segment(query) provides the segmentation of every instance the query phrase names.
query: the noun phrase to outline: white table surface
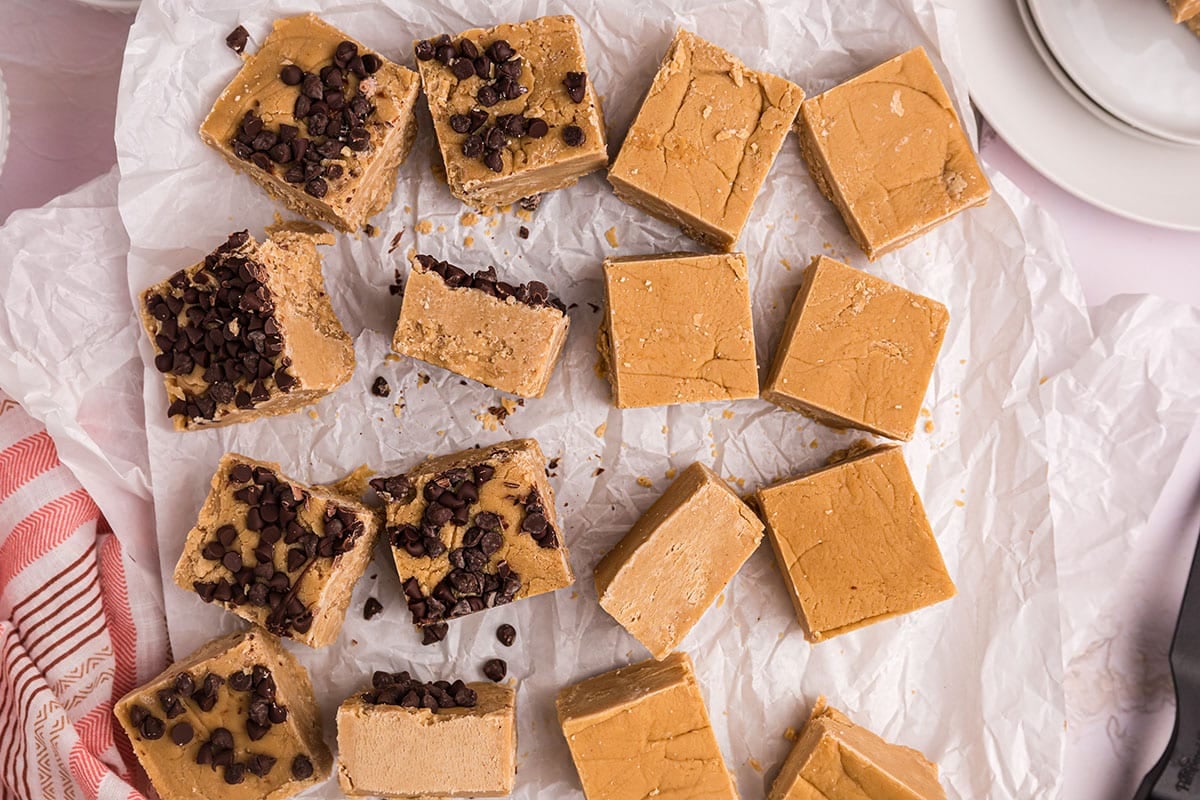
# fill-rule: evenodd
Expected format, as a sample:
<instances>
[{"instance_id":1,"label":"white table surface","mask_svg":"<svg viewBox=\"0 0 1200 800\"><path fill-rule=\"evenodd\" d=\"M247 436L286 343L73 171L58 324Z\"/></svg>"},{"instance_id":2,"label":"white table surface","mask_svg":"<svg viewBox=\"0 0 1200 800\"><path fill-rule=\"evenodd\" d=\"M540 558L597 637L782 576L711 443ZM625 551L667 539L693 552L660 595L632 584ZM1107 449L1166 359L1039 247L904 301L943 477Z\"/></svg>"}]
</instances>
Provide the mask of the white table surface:
<instances>
[{"instance_id":1,"label":"white table surface","mask_svg":"<svg viewBox=\"0 0 1200 800\"><path fill-rule=\"evenodd\" d=\"M0 62L10 101L12 128L8 157L0 177L0 224L16 209L36 207L106 171L116 162L112 131L122 51L132 17L88 9L69 0L0 0ZM1067 751L1067 800L1123 800L1129 798L1139 779L1163 748L1172 723L1172 700L1161 679L1171 632L1200 519L1200 431L1198 424L1158 505L1138 551L1131 556L1131 568L1146 576L1146 596L1127 599L1146 608L1146 634L1124 657L1142 658L1159 679L1143 687L1113 686L1111 694L1090 705L1085 716L1076 708ZM1089 302L1095 304L1121 293L1151 293L1200 307L1200 234L1164 230L1127 220L1088 205L1043 178L990 131L985 133L982 152L988 164L1003 172L1055 218L1062 229Z\"/></svg>"}]
</instances>

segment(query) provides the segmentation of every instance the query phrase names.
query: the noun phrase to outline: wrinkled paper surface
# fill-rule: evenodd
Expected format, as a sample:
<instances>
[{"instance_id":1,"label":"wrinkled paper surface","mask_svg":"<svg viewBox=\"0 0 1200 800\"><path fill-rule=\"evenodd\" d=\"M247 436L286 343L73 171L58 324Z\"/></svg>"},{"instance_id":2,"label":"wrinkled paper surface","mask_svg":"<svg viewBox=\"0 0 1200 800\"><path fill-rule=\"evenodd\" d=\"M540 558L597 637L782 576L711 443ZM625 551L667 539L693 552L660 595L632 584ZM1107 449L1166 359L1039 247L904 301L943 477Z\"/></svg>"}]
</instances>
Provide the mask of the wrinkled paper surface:
<instances>
[{"instance_id":1,"label":"wrinkled paper surface","mask_svg":"<svg viewBox=\"0 0 1200 800\"><path fill-rule=\"evenodd\" d=\"M219 457L230 450L277 462L301 481L330 481L363 462L383 471L401 471L425 457L518 436L534 436L557 465L552 481L578 583L572 588L455 622L443 644L421 647L384 549L358 586L340 640L320 652L292 646L313 675L332 745L334 708L377 668L412 669L422 677L479 679L483 660L502 655L519 687L520 769L516 798L579 796L578 783L554 715L553 694L570 682L647 657L645 651L598 607L590 574L595 564L669 483L665 473L702 459L745 490L815 466L862 435L834 432L758 400L617 412L594 369L602 257L696 249L676 231L618 202L600 174L548 197L528 224L511 213L464 224L464 211L430 170L434 144L425 116L422 131L387 212L374 219L380 237L344 236L325 255L327 284L338 314L356 340L358 368L350 382L308 412L217 431L178 434L168 425L159 375L146 372L146 411L162 571L169 578ZM917 438L904 451L960 594L956 600L813 647L804 641L768 547L760 548L683 645L696 662L718 739L745 797L761 796L789 747L783 730L800 726L818 693L885 737L919 748L940 764L952 797L1052 797L1060 779L1064 711L1055 565L1044 455L1029 443L1042 434L1033 317L1039 304L1020 227L1003 196L870 267L871 272L947 303L953 317ZM388 57L411 64L411 39L568 8L531 2L499 2L462 15L413 2L215 2L197 10L178 0L146 3L130 36L119 107L120 210L130 237L129 281L133 293L194 262L238 228L260 233L280 209L200 142L195 130L240 63L222 42L239 22L257 46L278 14L314 10ZM665 2L642 2L635 17L610 4L581 2L570 6L582 24L592 78L603 97L615 149L676 25L730 47L753 66L786 75L814 93L916 44L938 53L947 15L928 3L844 1L820 4L744 3L676 14ZM478 417L500 402L500 394L414 360L385 361L399 303L386 289L413 247L469 268L493 263L512 280L543 279L572 309L571 339L545 398L518 408L498 431L487 430ZM866 267L833 210L819 195L789 137L739 244L750 260L759 362L765 367L806 262L821 251ZM164 593L174 650L181 655L242 621L167 583ZM502 621L517 626L517 645L504 651L493 636ZM360 612L369 594L383 601L385 614L367 623ZM394 397L381 401L368 390L377 374L388 378ZM389 241L403 229L399 250L388 254ZM337 796L332 782L314 795Z\"/></svg>"}]
</instances>

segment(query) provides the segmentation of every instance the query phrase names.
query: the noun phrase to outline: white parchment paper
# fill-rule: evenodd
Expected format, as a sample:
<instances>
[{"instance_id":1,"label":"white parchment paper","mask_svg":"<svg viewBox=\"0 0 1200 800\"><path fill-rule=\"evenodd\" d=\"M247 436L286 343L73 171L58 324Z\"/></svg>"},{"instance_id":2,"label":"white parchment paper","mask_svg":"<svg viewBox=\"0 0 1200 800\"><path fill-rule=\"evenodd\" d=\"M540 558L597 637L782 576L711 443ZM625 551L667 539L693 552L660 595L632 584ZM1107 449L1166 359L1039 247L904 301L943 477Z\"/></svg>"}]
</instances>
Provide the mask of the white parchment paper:
<instances>
[{"instance_id":1,"label":"white parchment paper","mask_svg":"<svg viewBox=\"0 0 1200 800\"><path fill-rule=\"evenodd\" d=\"M340 641L320 652L292 646L313 675L332 743L332 710L377 668L412 668L422 676L478 678L483 660L500 654L519 686L520 762L517 798L579 796L578 782L554 718L553 696L561 686L647 656L596 604L590 569L667 485L666 472L703 460L745 489L815 466L860 436L834 432L757 400L618 412L593 368L602 257L695 248L674 230L619 203L598 174L547 198L530 223L508 214L464 224L464 211L431 171L432 140L427 118L389 210L375 220L379 238L344 236L326 254L326 280L338 314L356 339L359 366L351 382L308 412L218 431L178 434L168 426L159 375L146 371L145 402L165 599L175 653L181 655L241 622L168 582L219 455L230 449L279 462L298 479L327 482L363 462L381 470L402 470L426 456L518 436L535 436L558 465L552 478L578 582L574 588L454 622L444 643L423 648L409 623L393 569L383 551L357 589ZM795 138L788 138L739 245L750 259L759 361L765 367L808 257L824 252L946 302L953 317L918 435L904 450L960 594L954 601L818 645L805 643L767 547L753 557L683 645L696 661L718 738L745 798L761 797L788 748L783 729L799 726L818 693L885 737L919 748L941 764L948 793L957 798L1051 798L1059 792L1064 725L1060 631L1045 448L1036 321L1053 312L1081 313L1056 297L1056 264L1025 238L1019 214L1029 203L1001 178L991 204L960 217L903 251L869 266L806 174ZM783 74L814 93L919 43L957 67L946 10L930 2L896 0L720 3L681 13L662 0L639 3L636 11L600 2L555 3L509 0L454 9L405 1L272 0L261 2L145 2L130 36L119 107L120 211L130 237L129 282L132 293L199 259L234 229L260 233L280 209L200 143L196 131L211 102L240 65L222 39L239 22L261 43L274 17L313 9L385 55L411 65L411 39L466 27L571 10L582 23L592 78L603 96L615 151L675 27L682 24L734 51L753 66ZM384 360L399 304L386 288L412 246L467 267L492 263L513 280L542 279L572 307L572 336L546 397L519 408L497 431L476 418L501 400L498 393L418 362ZM502 621L516 624L518 644L502 651L493 634ZM383 601L385 614L367 623L360 612L369 594ZM385 402L368 391L377 374L387 377L395 394ZM951 81L960 109L967 110L964 87ZM401 248L388 254L389 240L402 230ZM331 782L311 795L338 796Z\"/></svg>"}]
</instances>

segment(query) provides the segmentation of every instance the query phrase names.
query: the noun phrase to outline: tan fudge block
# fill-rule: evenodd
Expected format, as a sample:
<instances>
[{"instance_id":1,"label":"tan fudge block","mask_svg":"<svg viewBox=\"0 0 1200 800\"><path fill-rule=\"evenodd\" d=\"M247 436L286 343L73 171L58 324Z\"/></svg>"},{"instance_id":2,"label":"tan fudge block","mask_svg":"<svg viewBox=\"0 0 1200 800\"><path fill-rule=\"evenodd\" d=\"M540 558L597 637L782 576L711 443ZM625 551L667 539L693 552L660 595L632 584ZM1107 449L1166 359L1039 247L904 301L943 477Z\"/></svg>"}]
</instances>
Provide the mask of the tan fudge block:
<instances>
[{"instance_id":1,"label":"tan fudge block","mask_svg":"<svg viewBox=\"0 0 1200 800\"><path fill-rule=\"evenodd\" d=\"M763 182L794 121L805 95L799 86L775 75L751 70L733 55L685 30L678 29L607 177L619 198L634 207L679 226L688 236L724 252L732 249L744 227Z\"/></svg>"},{"instance_id":2,"label":"tan fudge block","mask_svg":"<svg viewBox=\"0 0 1200 800\"><path fill-rule=\"evenodd\" d=\"M468 205L485 210L574 184L579 178L607 165L606 135L599 98L590 79L585 81L578 103L570 94L566 82L570 73L588 74L580 28L572 15L541 17L519 23L466 30L451 40L448 35L417 43L418 68L428 102L451 193ZM460 79L454 72L456 62L471 63L472 53L477 72ZM459 131L454 117L468 117L474 111L478 119ZM497 59L494 43L507 43L506 59ZM447 64L435 55L441 47L449 47ZM494 90L500 99L490 105L482 101ZM510 82L514 86L511 98L503 92ZM576 132L582 134L580 143L570 135Z\"/></svg>"},{"instance_id":3,"label":"tan fudge block","mask_svg":"<svg viewBox=\"0 0 1200 800\"><path fill-rule=\"evenodd\" d=\"M515 286L498 280L494 268L476 272L473 276L457 267L420 254L412 262L393 343L394 351L439 366L497 389L533 399L543 395L566 340L570 322L562 302L549 295L546 285L537 281Z\"/></svg>"},{"instance_id":4,"label":"tan fudge block","mask_svg":"<svg viewBox=\"0 0 1200 800\"><path fill-rule=\"evenodd\" d=\"M712 728L690 658L685 653L676 653L660 661L651 660L603 674L562 690L557 697L558 718L588 800L641 800L648 797L665 800L737 800L738 795Z\"/></svg>"},{"instance_id":5,"label":"tan fudge block","mask_svg":"<svg viewBox=\"0 0 1200 800\"><path fill-rule=\"evenodd\" d=\"M234 234L203 261L142 292L139 313L154 349L154 366L163 376L169 402L168 413L178 431L220 426L293 412L320 399L348 380L355 366L353 342L339 323L325 290L317 244L333 244L331 235L286 224L271 230L269 239L259 245L245 230Z\"/></svg>"},{"instance_id":6,"label":"tan fudge block","mask_svg":"<svg viewBox=\"0 0 1200 800\"><path fill-rule=\"evenodd\" d=\"M379 57L360 43L311 14L277 20L258 52L246 58L244 65L217 100L199 132L204 142L218 151L235 170L244 171L270 195L301 214L353 233L389 204L394 191L398 169L410 152L418 128L414 111L419 89L417 73ZM284 69L295 66L299 71L295 86L284 81ZM358 60L340 58L351 51ZM357 48L342 47L345 41Z\"/></svg>"},{"instance_id":7,"label":"tan fudge block","mask_svg":"<svg viewBox=\"0 0 1200 800\"><path fill-rule=\"evenodd\" d=\"M320 717L309 679L303 667L269 634L254 629L214 640L175 664L148 683L119 699L113 713L130 738L135 754L162 800L217 797L227 800L283 800L324 781L332 769L332 757L323 740Z\"/></svg>"},{"instance_id":8,"label":"tan fudge block","mask_svg":"<svg viewBox=\"0 0 1200 800\"><path fill-rule=\"evenodd\" d=\"M839 711L826 706L824 698L820 698L809 720L781 769L768 795L768 800L945 800L946 795L938 780L938 768L916 750L887 742L875 734L855 725Z\"/></svg>"},{"instance_id":9,"label":"tan fudge block","mask_svg":"<svg viewBox=\"0 0 1200 800\"><path fill-rule=\"evenodd\" d=\"M680 254L606 259L604 263L606 307L598 338L603 368L612 386L614 406L626 408L757 397L758 381L747 267L744 255L735 253L715 255Z\"/></svg>"},{"instance_id":10,"label":"tan fudge block","mask_svg":"<svg viewBox=\"0 0 1200 800\"><path fill-rule=\"evenodd\" d=\"M445 684L452 694L467 689L472 705L431 708L404 705L406 691L414 691L414 698L429 689L407 679L407 673L398 674L406 679L389 697L385 688L362 692L345 700L337 711L338 759L337 774L342 791L348 796L425 797L504 797L512 792L515 782L517 744L515 690L490 683Z\"/></svg>"},{"instance_id":11,"label":"tan fudge block","mask_svg":"<svg viewBox=\"0 0 1200 800\"><path fill-rule=\"evenodd\" d=\"M991 189L977 161L947 93L922 47L915 48L804 102L799 116L802 153L822 193L837 207L854 239L871 259L898 248L965 209L986 202Z\"/></svg>"},{"instance_id":12,"label":"tan fudge block","mask_svg":"<svg viewBox=\"0 0 1200 800\"><path fill-rule=\"evenodd\" d=\"M188 537L173 576L176 584L269 631L319 648L337 639L354 586L371 559L379 528L376 514L361 503L323 487L306 486L283 475L278 464L253 460L231 452L223 457L211 481L210 492Z\"/></svg>"},{"instance_id":13,"label":"tan fudge block","mask_svg":"<svg viewBox=\"0 0 1200 800\"><path fill-rule=\"evenodd\" d=\"M601 560L594 571L599 604L659 660L674 651L760 543L764 525L720 476L699 462L689 467L636 523L624 538Z\"/></svg>"},{"instance_id":14,"label":"tan fudge block","mask_svg":"<svg viewBox=\"0 0 1200 800\"><path fill-rule=\"evenodd\" d=\"M557 518L553 492L546 477L546 460L536 440L520 439L427 460L406 474L372 480L371 485L386 499L387 535L415 625L425 626L565 587L575 582Z\"/></svg>"},{"instance_id":15,"label":"tan fudge block","mask_svg":"<svg viewBox=\"0 0 1200 800\"><path fill-rule=\"evenodd\" d=\"M944 305L821 255L812 260L793 303L762 394L763 399L839 428L853 427L901 440L911 439L950 317Z\"/></svg>"},{"instance_id":16,"label":"tan fudge block","mask_svg":"<svg viewBox=\"0 0 1200 800\"><path fill-rule=\"evenodd\" d=\"M816 642L946 600L956 593L899 447L885 445L838 464L759 490L755 495L766 524L768 535L807 639Z\"/></svg>"}]
</instances>

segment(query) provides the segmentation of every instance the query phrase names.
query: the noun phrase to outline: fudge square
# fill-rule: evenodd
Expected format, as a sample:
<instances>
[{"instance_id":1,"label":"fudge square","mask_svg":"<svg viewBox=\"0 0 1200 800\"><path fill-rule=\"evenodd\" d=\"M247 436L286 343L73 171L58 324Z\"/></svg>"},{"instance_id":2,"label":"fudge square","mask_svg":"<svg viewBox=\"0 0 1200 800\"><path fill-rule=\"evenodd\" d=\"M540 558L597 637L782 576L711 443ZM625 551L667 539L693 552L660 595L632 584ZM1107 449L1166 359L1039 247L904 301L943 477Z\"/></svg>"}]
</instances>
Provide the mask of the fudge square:
<instances>
[{"instance_id":1,"label":"fudge square","mask_svg":"<svg viewBox=\"0 0 1200 800\"><path fill-rule=\"evenodd\" d=\"M702 797L708 800L737 800L738 795L713 732L690 657L684 653L675 653L660 661L651 660L600 675L564 689L557 695L557 713L587 800L639 800L649 797L677 800Z\"/></svg>"},{"instance_id":2,"label":"fudge square","mask_svg":"<svg viewBox=\"0 0 1200 800\"><path fill-rule=\"evenodd\" d=\"M938 768L916 750L889 743L873 733L853 724L845 715L826 705L824 698L820 698L811 716L784 763L768 795L768 800L945 800L946 795L938 780Z\"/></svg>"},{"instance_id":3,"label":"fudge square","mask_svg":"<svg viewBox=\"0 0 1200 800\"><path fill-rule=\"evenodd\" d=\"M348 796L424 797L437 796L501 797L511 793L515 783L517 733L514 689L490 683L422 682L412 679L408 672L390 673L378 671L373 674L372 687L345 700L337 711L338 766L337 773L342 791Z\"/></svg>"},{"instance_id":4,"label":"fudge square","mask_svg":"<svg viewBox=\"0 0 1200 800\"><path fill-rule=\"evenodd\" d=\"M313 14L279 19L257 53L246 58L244 65L217 100L200 130L201 139L220 153L235 170L244 171L268 193L298 213L351 233L363 227L369 217L385 209L393 195L398 169L410 152L418 128L414 110L419 90L418 74L382 58Z\"/></svg>"},{"instance_id":5,"label":"fudge square","mask_svg":"<svg viewBox=\"0 0 1200 800\"><path fill-rule=\"evenodd\" d=\"M516 285L499 280L494 267L472 273L428 255L415 255L405 288L399 320L393 339L394 351L428 362L497 389L530 398L543 396L567 337L569 318L562 303L539 281Z\"/></svg>"},{"instance_id":6,"label":"fudge square","mask_svg":"<svg viewBox=\"0 0 1200 800\"><path fill-rule=\"evenodd\" d=\"M546 461L537 441L521 439L430 459L405 474L371 480L371 486L386 500L386 534L414 624L425 629L426 641L443 637L447 620L568 586L575 580L556 517L553 492L546 477Z\"/></svg>"},{"instance_id":7,"label":"fudge square","mask_svg":"<svg viewBox=\"0 0 1200 800\"><path fill-rule=\"evenodd\" d=\"M763 399L787 409L801 412L833 427L855 427L897 440L911 439L948 322L948 312L942 304L821 255L812 260L793 303L762 394Z\"/></svg>"},{"instance_id":8,"label":"fudge square","mask_svg":"<svg viewBox=\"0 0 1200 800\"><path fill-rule=\"evenodd\" d=\"M878 447L845 461L757 491L756 499L766 524L767 533L807 639L814 643L891 617L898 616L948 599L956 593L898 445Z\"/></svg>"},{"instance_id":9,"label":"fudge square","mask_svg":"<svg viewBox=\"0 0 1200 800\"><path fill-rule=\"evenodd\" d=\"M915 48L803 103L800 115L801 151L821 192L837 207L852 236L872 260L907 243L965 209L986 202L991 189L977 161L947 93L922 47Z\"/></svg>"},{"instance_id":10,"label":"fudge square","mask_svg":"<svg viewBox=\"0 0 1200 800\"><path fill-rule=\"evenodd\" d=\"M337 639L354 586L371 559L379 528L376 513L361 503L323 487L303 485L283 475L278 464L256 461L231 452L221 459L195 527L188 533L184 550L174 572L174 583L273 633L319 648Z\"/></svg>"},{"instance_id":11,"label":"fudge square","mask_svg":"<svg viewBox=\"0 0 1200 800\"><path fill-rule=\"evenodd\" d=\"M627 408L757 397L758 380L747 268L743 253L710 255L678 254L671 255L611 258L604 262L606 310L597 336L602 368L612 385L613 403L619 408Z\"/></svg>"},{"instance_id":12,"label":"fudge square","mask_svg":"<svg viewBox=\"0 0 1200 800\"><path fill-rule=\"evenodd\" d=\"M599 563L594 571L599 604L659 660L674 651L762 540L763 523L718 474L699 462L686 469L622 539Z\"/></svg>"},{"instance_id":13,"label":"fudge square","mask_svg":"<svg viewBox=\"0 0 1200 800\"><path fill-rule=\"evenodd\" d=\"M572 16L562 15L464 31L452 40L447 34L415 43L417 63L452 195L477 209L493 208L574 184L579 178L607 165L606 134L598 95L588 73L579 26Z\"/></svg>"},{"instance_id":14,"label":"fudge square","mask_svg":"<svg viewBox=\"0 0 1200 800\"><path fill-rule=\"evenodd\" d=\"M153 366L162 374L168 399L167 413L178 431L229 425L270 415L288 414L318 400L348 380L356 365L353 343L336 316L325 290L317 244L333 244L333 236L305 225L276 225L261 245L245 231L235 233L203 260L142 292L139 313L154 350Z\"/></svg>"},{"instance_id":15,"label":"fudge square","mask_svg":"<svg viewBox=\"0 0 1200 800\"><path fill-rule=\"evenodd\" d=\"M794 121L805 95L801 88L781 77L751 70L733 55L685 30L678 29L607 177L619 198L630 205L676 225L692 238L721 251L730 251L740 235L767 174Z\"/></svg>"},{"instance_id":16,"label":"fudge square","mask_svg":"<svg viewBox=\"0 0 1200 800\"><path fill-rule=\"evenodd\" d=\"M162 800L202 797L229 800L283 800L324 781L332 769L332 757L324 742L319 712L307 672L269 633L254 629L213 640L117 702L113 714L129 736L135 754Z\"/></svg>"}]
</instances>

